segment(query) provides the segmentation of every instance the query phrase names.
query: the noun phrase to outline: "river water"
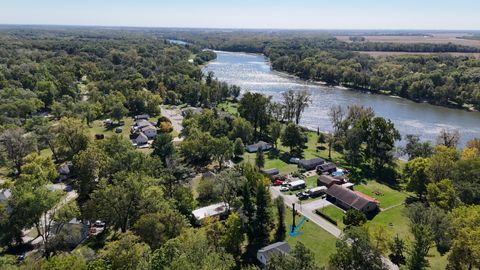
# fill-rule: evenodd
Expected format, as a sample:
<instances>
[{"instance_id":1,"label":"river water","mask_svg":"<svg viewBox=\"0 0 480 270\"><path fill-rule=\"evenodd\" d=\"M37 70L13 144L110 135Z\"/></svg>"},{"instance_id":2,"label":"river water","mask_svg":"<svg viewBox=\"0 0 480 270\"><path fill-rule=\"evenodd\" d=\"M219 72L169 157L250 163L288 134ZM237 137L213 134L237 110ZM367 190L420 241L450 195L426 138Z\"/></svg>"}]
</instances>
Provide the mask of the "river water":
<instances>
[{"instance_id":1,"label":"river water","mask_svg":"<svg viewBox=\"0 0 480 270\"><path fill-rule=\"evenodd\" d=\"M218 58L204 67L204 72L213 71L219 80L242 87L243 92L247 91L258 92L272 97L273 101L282 101L281 93L291 89L296 90L308 90L312 95L312 102L303 115L300 124L314 130L318 128L322 131L331 131L332 127L328 115L329 108L336 105L347 106L355 104L373 108L378 115L392 120L402 136L409 134L419 135L422 140L428 140L435 142L437 136L442 128L453 130L458 129L461 135L460 147L463 147L468 140L480 136L480 112L471 112L441 107L423 103L417 103L401 98L382 95L377 95L351 90L311 83L276 72L271 69L267 58L262 55L241 53L223 52L216 51ZM398 145L404 145L401 141Z\"/></svg>"}]
</instances>

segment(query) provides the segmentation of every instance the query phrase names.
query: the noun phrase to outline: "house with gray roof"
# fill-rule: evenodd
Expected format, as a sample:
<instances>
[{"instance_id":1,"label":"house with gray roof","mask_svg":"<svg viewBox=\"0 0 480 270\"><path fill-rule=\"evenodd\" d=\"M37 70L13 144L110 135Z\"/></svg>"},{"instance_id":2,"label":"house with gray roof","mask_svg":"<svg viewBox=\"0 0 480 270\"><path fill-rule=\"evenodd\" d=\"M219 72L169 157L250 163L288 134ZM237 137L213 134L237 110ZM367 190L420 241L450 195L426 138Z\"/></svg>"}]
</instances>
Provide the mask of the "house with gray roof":
<instances>
[{"instance_id":1,"label":"house with gray roof","mask_svg":"<svg viewBox=\"0 0 480 270\"><path fill-rule=\"evenodd\" d=\"M250 153L254 153L260 150L260 151L264 151L269 150L272 148L272 145L268 143L263 141L262 141L257 142L257 143L246 146L246 151Z\"/></svg>"},{"instance_id":2,"label":"house with gray roof","mask_svg":"<svg viewBox=\"0 0 480 270\"><path fill-rule=\"evenodd\" d=\"M257 251L257 259L259 260L260 264L261 267L265 267L268 265L268 261L274 256L284 255L288 255L290 251L290 246L285 242L277 242L270 245L264 247Z\"/></svg>"},{"instance_id":3,"label":"house with gray roof","mask_svg":"<svg viewBox=\"0 0 480 270\"><path fill-rule=\"evenodd\" d=\"M318 167L317 166L321 165L325 163L325 160L322 159L317 157L318 158L304 159L300 160L298 163L298 167L307 171L314 170Z\"/></svg>"}]
</instances>

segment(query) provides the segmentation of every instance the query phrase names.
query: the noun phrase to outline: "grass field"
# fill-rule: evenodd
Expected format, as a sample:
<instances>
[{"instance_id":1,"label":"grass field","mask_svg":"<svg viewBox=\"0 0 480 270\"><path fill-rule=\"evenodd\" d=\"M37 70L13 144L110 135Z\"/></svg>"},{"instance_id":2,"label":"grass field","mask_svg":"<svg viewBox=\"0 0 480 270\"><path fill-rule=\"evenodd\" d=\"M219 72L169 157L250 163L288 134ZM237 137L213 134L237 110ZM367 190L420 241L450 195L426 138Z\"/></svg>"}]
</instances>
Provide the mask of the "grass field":
<instances>
[{"instance_id":1,"label":"grass field","mask_svg":"<svg viewBox=\"0 0 480 270\"><path fill-rule=\"evenodd\" d=\"M297 236L293 236L287 235L286 241L290 246L292 250L297 242L301 242L315 254L315 260L319 266L325 266L328 262L330 255L335 252L335 248L336 238L312 222L307 221L300 227L298 231L303 233ZM291 209L287 208L286 218L286 222L287 232L292 222L292 214ZM297 216L296 220L297 224L301 221L302 216Z\"/></svg>"},{"instance_id":2,"label":"grass field","mask_svg":"<svg viewBox=\"0 0 480 270\"><path fill-rule=\"evenodd\" d=\"M343 218L345 215L344 211L338 207L334 205L329 205L329 206L322 208L320 211L324 214L328 216L337 222L337 227L341 228L339 229L344 229L345 227L344 223L343 222Z\"/></svg>"},{"instance_id":3,"label":"grass field","mask_svg":"<svg viewBox=\"0 0 480 270\"><path fill-rule=\"evenodd\" d=\"M390 207L397 205L402 204L409 195L406 193L395 190L383 184L381 184L375 181L369 181L361 185L354 186L354 189L363 193L380 201L380 208L384 209Z\"/></svg>"}]
</instances>

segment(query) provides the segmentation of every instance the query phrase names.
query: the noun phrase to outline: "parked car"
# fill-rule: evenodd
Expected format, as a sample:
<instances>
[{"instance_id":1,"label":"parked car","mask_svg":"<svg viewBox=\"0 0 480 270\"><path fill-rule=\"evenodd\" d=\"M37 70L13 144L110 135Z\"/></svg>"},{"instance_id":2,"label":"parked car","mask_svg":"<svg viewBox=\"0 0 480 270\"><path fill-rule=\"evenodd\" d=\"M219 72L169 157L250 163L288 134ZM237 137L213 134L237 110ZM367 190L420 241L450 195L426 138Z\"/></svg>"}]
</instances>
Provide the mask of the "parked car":
<instances>
[{"instance_id":1,"label":"parked car","mask_svg":"<svg viewBox=\"0 0 480 270\"><path fill-rule=\"evenodd\" d=\"M300 160L300 158L297 158L293 157L289 159L289 163L294 164L298 164Z\"/></svg>"},{"instance_id":2,"label":"parked car","mask_svg":"<svg viewBox=\"0 0 480 270\"><path fill-rule=\"evenodd\" d=\"M280 189L281 192L284 192L289 191L289 188L286 186L282 186Z\"/></svg>"},{"instance_id":3,"label":"parked car","mask_svg":"<svg viewBox=\"0 0 480 270\"><path fill-rule=\"evenodd\" d=\"M305 192L298 192L297 194L296 192L296 197L300 199L300 200L304 200L309 198L308 194Z\"/></svg>"},{"instance_id":4,"label":"parked car","mask_svg":"<svg viewBox=\"0 0 480 270\"><path fill-rule=\"evenodd\" d=\"M271 184L274 186L280 186L284 184L285 182L285 181L278 179L277 179Z\"/></svg>"}]
</instances>

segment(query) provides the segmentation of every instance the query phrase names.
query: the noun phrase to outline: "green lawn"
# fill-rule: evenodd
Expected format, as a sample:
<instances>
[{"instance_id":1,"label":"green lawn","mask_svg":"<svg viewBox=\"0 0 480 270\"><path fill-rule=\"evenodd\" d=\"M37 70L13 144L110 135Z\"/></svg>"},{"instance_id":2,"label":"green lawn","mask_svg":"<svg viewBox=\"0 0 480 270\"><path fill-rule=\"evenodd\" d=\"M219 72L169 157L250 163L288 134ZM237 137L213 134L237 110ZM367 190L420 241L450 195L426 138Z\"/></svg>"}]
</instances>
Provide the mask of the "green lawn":
<instances>
[{"instance_id":1,"label":"green lawn","mask_svg":"<svg viewBox=\"0 0 480 270\"><path fill-rule=\"evenodd\" d=\"M383 184L379 183L375 181L369 181L363 184L354 186L354 189L374 198L380 201L380 207L384 209L390 207L397 205L402 204L409 195L406 193L395 190Z\"/></svg>"},{"instance_id":2,"label":"green lawn","mask_svg":"<svg viewBox=\"0 0 480 270\"><path fill-rule=\"evenodd\" d=\"M343 222L344 212L343 210L338 207L334 205L329 205L329 206L322 208L320 211L324 214L328 216L337 222L337 227L341 229L343 229L345 226Z\"/></svg>"},{"instance_id":3,"label":"green lawn","mask_svg":"<svg viewBox=\"0 0 480 270\"><path fill-rule=\"evenodd\" d=\"M335 248L336 238L312 222L307 221L299 228L298 232L302 232L302 234L297 236L290 236L287 232L286 242L291 246L292 250L297 242L301 242L314 253L316 262L320 266L325 266L328 262L330 255L335 252ZM292 223L292 212L290 208L287 208L286 217L286 223L287 231L289 231L290 226ZM302 218L301 216L297 216L296 220L297 224L299 223Z\"/></svg>"}]
</instances>

